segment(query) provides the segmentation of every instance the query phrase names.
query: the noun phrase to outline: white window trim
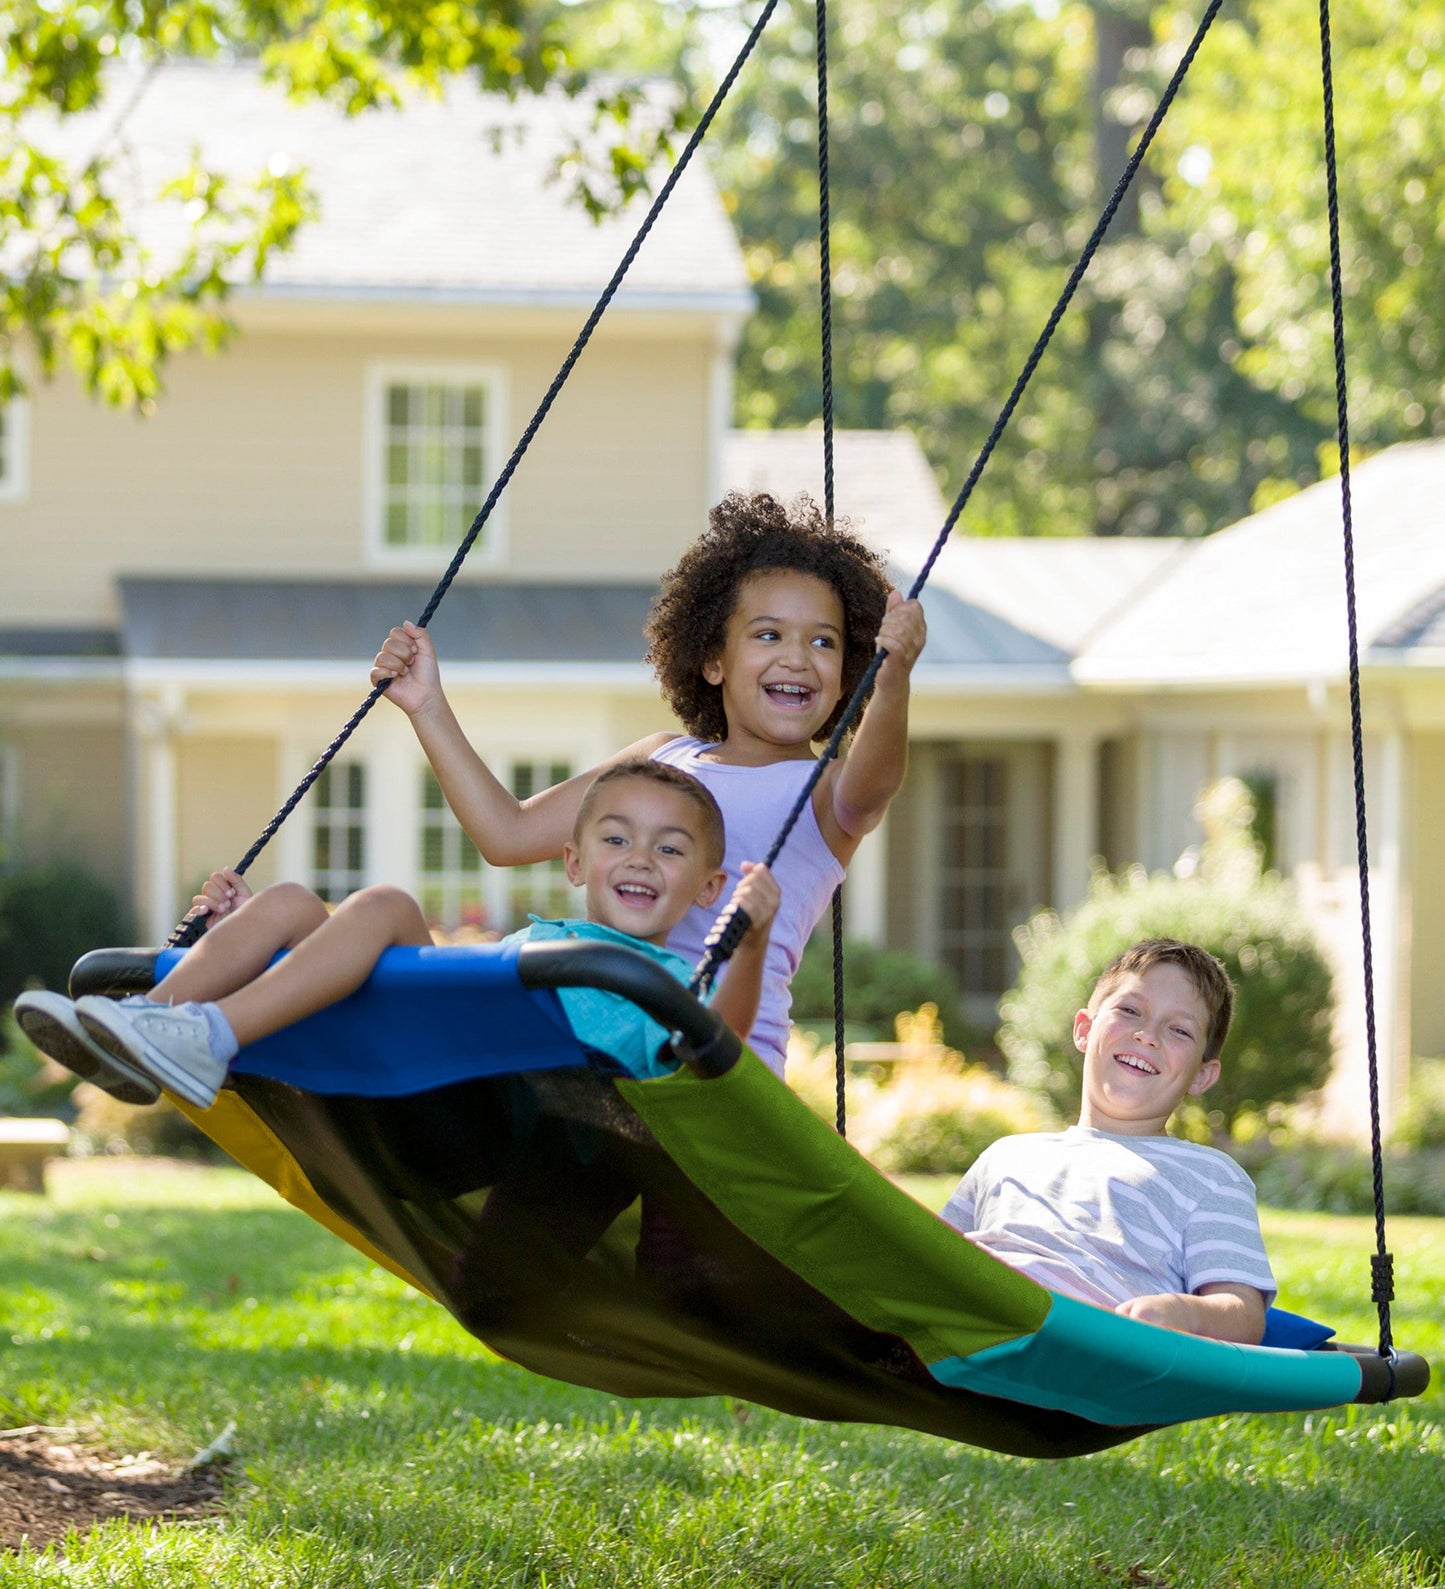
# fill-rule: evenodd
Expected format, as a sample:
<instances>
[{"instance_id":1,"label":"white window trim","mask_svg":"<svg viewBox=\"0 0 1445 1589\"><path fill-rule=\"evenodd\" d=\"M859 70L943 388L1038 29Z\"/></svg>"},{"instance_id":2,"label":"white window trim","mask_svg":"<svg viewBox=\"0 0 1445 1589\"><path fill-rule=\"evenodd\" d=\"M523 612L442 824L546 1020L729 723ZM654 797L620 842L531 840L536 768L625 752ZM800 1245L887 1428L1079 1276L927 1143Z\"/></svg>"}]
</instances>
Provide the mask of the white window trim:
<instances>
[{"instance_id":1,"label":"white window trim","mask_svg":"<svg viewBox=\"0 0 1445 1589\"><path fill-rule=\"evenodd\" d=\"M484 444L488 463L494 472L502 467L508 424L509 393L505 366L496 362L458 361L378 362L368 365L364 382L364 470L363 493L364 553L368 565L390 571L437 573L446 567L470 525L458 521L451 544L436 548L393 547L386 543L384 516L385 484L385 391L393 383L439 382L482 385L487 393ZM494 507L481 536L467 560L468 568L494 568L503 564L507 543L508 500L505 491ZM489 490L496 477L493 471L483 490Z\"/></svg>"},{"instance_id":2,"label":"white window trim","mask_svg":"<svg viewBox=\"0 0 1445 1589\"><path fill-rule=\"evenodd\" d=\"M30 404L24 396L16 396L4 405L4 438L3 445L5 468L0 478L0 502L21 502L28 499L30 480Z\"/></svg>"}]
</instances>

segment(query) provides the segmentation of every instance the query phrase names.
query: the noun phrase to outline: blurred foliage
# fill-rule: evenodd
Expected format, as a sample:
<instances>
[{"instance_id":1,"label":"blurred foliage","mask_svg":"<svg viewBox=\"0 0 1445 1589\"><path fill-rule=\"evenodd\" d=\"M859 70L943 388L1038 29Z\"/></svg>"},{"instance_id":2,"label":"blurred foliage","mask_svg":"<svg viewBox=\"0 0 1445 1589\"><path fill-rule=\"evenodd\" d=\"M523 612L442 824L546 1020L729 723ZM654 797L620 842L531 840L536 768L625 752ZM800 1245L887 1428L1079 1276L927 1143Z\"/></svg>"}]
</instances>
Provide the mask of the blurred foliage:
<instances>
[{"instance_id":1,"label":"blurred foliage","mask_svg":"<svg viewBox=\"0 0 1445 1589\"><path fill-rule=\"evenodd\" d=\"M961 1053L942 1046L936 1010L926 1004L917 1013L901 1011L897 1018L898 1055L888 1063L849 1061L846 1080L847 1130L849 1141L877 1167L891 1174L962 1174L991 1142L1002 1136L1038 1127L1039 1109L1027 1095L980 1065L970 1065ZM808 1034L799 1034L788 1051L787 1082L818 1115L832 1123L837 1112L833 1050Z\"/></svg>"},{"instance_id":2,"label":"blurred foliage","mask_svg":"<svg viewBox=\"0 0 1445 1589\"><path fill-rule=\"evenodd\" d=\"M979 486L964 521L972 533L1205 533L1319 477L1334 422L1319 75L1318 12L1304 0L1247 0L1242 20L1215 23L1149 158ZM830 39L831 188L837 419L840 425L912 428L950 489L960 486L1196 20L1198 9L1124 1L1036 6L869 0L844 11ZM1445 168L1437 158L1445 0L1361 0L1336 27L1334 45L1344 249L1352 338L1352 440L1364 450L1445 431L1441 313ZM765 40L769 60L740 83L715 161L738 223L761 306L744 337L738 391L739 422L757 426L809 424L820 412L815 90L810 18L802 10Z\"/></svg>"},{"instance_id":3,"label":"blurred foliage","mask_svg":"<svg viewBox=\"0 0 1445 1589\"><path fill-rule=\"evenodd\" d=\"M1393 1134L1393 1141L1404 1148L1445 1148L1445 1059L1416 1059L1412 1065L1408 1092Z\"/></svg>"},{"instance_id":4,"label":"blurred foliage","mask_svg":"<svg viewBox=\"0 0 1445 1589\"><path fill-rule=\"evenodd\" d=\"M1049 911L1037 914L1015 934L1023 962L1019 979L1001 1003L1000 1045L1009 1060L1009 1078L1046 1101L1061 1121L1078 1118L1082 1060L1071 1039L1074 1014L1086 1005L1101 971L1120 951L1143 939L1165 936L1201 945L1222 960L1236 988L1234 1021L1224 1049L1220 1080L1199 1100L1187 1100L1175 1128L1197 1137L1231 1133L1240 1116L1266 1115L1271 1105L1291 1102L1324 1084L1332 1064L1333 979L1327 961L1289 885L1274 874L1260 876L1257 847L1249 834L1250 810L1247 789L1228 778L1207 791L1198 808L1208 834L1194 876L1183 877L1133 868L1118 876L1097 872L1084 903L1065 918Z\"/></svg>"},{"instance_id":5,"label":"blurred foliage","mask_svg":"<svg viewBox=\"0 0 1445 1589\"><path fill-rule=\"evenodd\" d=\"M597 216L648 186L648 175L691 114L685 95L657 95L616 70L593 87L572 57L568 37L593 8L536 0L490 0L460 7L449 0L325 0L300 8L283 0L195 0L132 5L119 0L11 0L0 9L5 92L0 98L0 229L7 267L0 277L0 401L19 390L22 347L46 378L68 361L89 393L148 414L161 391L163 363L181 349L223 347L235 330L223 308L234 286L260 279L272 254L288 249L317 208L304 171L274 159L250 173L224 173L208 162L204 127L197 127L189 165L147 189L126 140L126 122L169 59L257 60L263 77L291 100L322 99L351 115L398 104L409 93L437 93L457 73L510 97L557 87L592 104L591 130L571 141L557 168L579 202ZM182 218L187 242L172 254L160 256L137 235L136 208L144 203ZM61 124L90 112L79 140ZM131 70L121 78L106 72L118 62Z\"/></svg>"},{"instance_id":6,"label":"blurred foliage","mask_svg":"<svg viewBox=\"0 0 1445 1589\"><path fill-rule=\"evenodd\" d=\"M111 886L81 865L55 862L0 875L0 1001L8 1002L32 983L63 993L67 989L70 970L80 955L98 946L127 943L132 931L128 915Z\"/></svg>"},{"instance_id":7,"label":"blurred foliage","mask_svg":"<svg viewBox=\"0 0 1445 1589\"><path fill-rule=\"evenodd\" d=\"M1276 1143L1263 1139L1230 1149L1254 1180L1260 1203L1301 1212L1368 1214L1373 1211L1373 1168L1370 1153L1355 1143L1288 1137ZM1414 1152L1393 1148L1385 1152L1383 1166L1386 1208L1389 1215L1445 1216L1445 1150Z\"/></svg>"},{"instance_id":8,"label":"blurred foliage","mask_svg":"<svg viewBox=\"0 0 1445 1589\"><path fill-rule=\"evenodd\" d=\"M887 949L866 941L844 940L844 1010L849 1035L891 1040L898 1014L931 1003L937 1011L943 1041L958 1045L968 1043L973 1035L962 1013L956 981L947 968L905 951ZM831 930L826 924L811 937L792 982L792 1019L796 1022L830 1028L833 1014L833 971Z\"/></svg>"},{"instance_id":9,"label":"blurred foliage","mask_svg":"<svg viewBox=\"0 0 1445 1589\"><path fill-rule=\"evenodd\" d=\"M16 1022L11 1006L7 1004L0 1011L0 1116L33 1116L71 1118L74 1112L71 1097L78 1079L69 1071L49 1060L34 1047Z\"/></svg>"}]
</instances>

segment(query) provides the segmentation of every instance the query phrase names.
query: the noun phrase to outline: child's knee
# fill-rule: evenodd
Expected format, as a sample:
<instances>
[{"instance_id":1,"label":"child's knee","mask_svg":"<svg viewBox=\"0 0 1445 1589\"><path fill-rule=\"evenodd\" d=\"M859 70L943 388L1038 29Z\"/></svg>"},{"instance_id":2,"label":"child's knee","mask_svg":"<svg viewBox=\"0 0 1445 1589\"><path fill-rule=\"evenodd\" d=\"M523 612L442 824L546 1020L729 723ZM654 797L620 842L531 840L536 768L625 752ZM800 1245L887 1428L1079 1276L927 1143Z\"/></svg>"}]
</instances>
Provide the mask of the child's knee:
<instances>
[{"instance_id":1,"label":"child's knee","mask_svg":"<svg viewBox=\"0 0 1445 1589\"><path fill-rule=\"evenodd\" d=\"M362 913L410 928L423 922L420 907L410 894L394 885L372 885L349 896L339 909L350 915Z\"/></svg>"},{"instance_id":2,"label":"child's knee","mask_svg":"<svg viewBox=\"0 0 1445 1589\"><path fill-rule=\"evenodd\" d=\"M309 933L327 919L327 906L313 891L298 883L284 882L269 886L259 892L249 906L251 910L264 911L282 921L292 930L299 933Z\"/></svg>"}]
</instances>

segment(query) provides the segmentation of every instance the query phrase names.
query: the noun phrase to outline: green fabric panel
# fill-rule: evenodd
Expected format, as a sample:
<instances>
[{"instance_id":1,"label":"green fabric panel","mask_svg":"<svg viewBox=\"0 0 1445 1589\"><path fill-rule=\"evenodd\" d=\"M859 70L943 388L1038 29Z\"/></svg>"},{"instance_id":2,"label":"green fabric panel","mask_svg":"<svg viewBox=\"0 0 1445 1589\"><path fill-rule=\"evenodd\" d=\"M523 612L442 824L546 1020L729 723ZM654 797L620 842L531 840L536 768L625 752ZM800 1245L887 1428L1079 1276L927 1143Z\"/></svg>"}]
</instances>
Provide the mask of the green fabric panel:
<instances>
[{"instance_id":1,"label":"green fabric panel","mask_svg":"<svg viewBox=\"0 0 1445 1589\"><path fill-rule=\"evenodd\" d=\"M904 1338L925 1362L977 1352L1038 1330L1050 1308L1051 1293L973 1246L883 1177L748 1051L724 1077L702 1082L684 1069L668 1077L615 1083L673 1160L732 1223L861 1323Z\"/></svg>"},{"instance_id":2,"label":"green fabric panel","mask_svg":"<svg viewBox=\"0 0 1445 1589\"><path fill-rule=\"evenodd\" d=\"M1309 1410L1349 1403L1360 1389L1360 1368L1347 1353L1268 1349L1215 1341L1146 1324L1059 1295L1037 1335L968 1357L930 1363L930 1372L943 1382L983 1394L1065 1411L1110 1425L1159 1424L1236 1412Z\"/></svg>"}]
</instances>

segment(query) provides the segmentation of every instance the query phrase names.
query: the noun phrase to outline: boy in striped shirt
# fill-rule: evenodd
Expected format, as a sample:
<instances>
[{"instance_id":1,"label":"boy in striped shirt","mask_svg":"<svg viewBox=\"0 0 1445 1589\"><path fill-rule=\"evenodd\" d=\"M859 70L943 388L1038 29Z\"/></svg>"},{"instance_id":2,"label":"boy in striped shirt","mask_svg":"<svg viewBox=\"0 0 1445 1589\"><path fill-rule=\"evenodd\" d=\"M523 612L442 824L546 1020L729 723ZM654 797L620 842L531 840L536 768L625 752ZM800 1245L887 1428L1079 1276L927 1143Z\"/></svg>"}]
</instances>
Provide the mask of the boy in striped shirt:
<instances>
[{"instance_id":1,"label":"boy in striped shirt","mask_svg":"<svg viewBox=\"0 0 1445 1589\"><path fill-rule=\"evenodd\" d=\"M1204 949L1158 938L1137 944L1110 962L1074 1023L1074 1042L1084 1055L1080 1123L1064 1132L1007 1136L988 1147L958 1184L942 1217L988 1251L1051 1289L1156 1325L1245 1344L1258 1344L1275 1287L1260 1233L1252 1182L1226 1153L1166 1135L1166 1123L1184 1097L1203 1094L1216 1080L1233 1009L1233 990L1223 965Z\"/></svg>"}]
</instances>

